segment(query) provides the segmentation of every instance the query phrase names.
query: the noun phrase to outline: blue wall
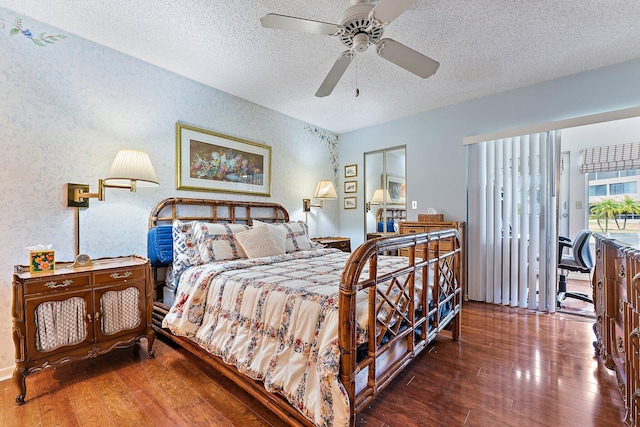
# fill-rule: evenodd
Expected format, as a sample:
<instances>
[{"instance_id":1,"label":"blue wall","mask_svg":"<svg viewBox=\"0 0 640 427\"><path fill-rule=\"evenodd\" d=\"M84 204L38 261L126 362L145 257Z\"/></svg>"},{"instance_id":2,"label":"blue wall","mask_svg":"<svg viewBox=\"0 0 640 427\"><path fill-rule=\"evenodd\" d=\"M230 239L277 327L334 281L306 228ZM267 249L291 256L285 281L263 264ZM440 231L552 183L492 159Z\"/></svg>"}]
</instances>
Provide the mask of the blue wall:
<instances>
[{"instance_id":1,"label":"blue wall","mask_svg":"<svg viewBox=\"0 0 640 427\"><path fill-rule=\"evenodd\" d=\"M489 97L482 98L368 128L340 135L340 159L342 164L357 163L361 168L364 152L406 144L407 148L407 201L418 201L418 210L408 210L408 220L416 220L418 212L425 212L430 207L445 215L446 220L466 221L466 150L461 143L464 137L517 128L582 116L640 106L640 59L566 77ZM361 210L354 211L342 210L340 218L341 235L351 236L353 246L363 241L363 214ZM358 204L364 204L363 182L361 177L358 183Z\"/></svg>"}]
</instances>

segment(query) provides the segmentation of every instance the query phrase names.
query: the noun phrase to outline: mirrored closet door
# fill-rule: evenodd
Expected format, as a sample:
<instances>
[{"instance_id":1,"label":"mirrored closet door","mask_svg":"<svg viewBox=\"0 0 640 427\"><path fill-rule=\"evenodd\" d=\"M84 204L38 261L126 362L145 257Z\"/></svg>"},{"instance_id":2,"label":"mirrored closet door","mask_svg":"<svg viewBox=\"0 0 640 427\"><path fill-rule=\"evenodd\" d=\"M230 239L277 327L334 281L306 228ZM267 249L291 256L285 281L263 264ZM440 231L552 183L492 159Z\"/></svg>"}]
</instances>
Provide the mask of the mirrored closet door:
<instances>
[{"instance_id":1,"label":"mirrored closet door","mask_svg":"<svg viewBox=\"0 0 640 427\"><path fill-rule=\"evenodd\" d=\"M364 185L365 209L364 214L365 240L397 233L397 225L399 221L406 220L406 146L398 146L364 153Z\"/></svg>"}]
</instances>

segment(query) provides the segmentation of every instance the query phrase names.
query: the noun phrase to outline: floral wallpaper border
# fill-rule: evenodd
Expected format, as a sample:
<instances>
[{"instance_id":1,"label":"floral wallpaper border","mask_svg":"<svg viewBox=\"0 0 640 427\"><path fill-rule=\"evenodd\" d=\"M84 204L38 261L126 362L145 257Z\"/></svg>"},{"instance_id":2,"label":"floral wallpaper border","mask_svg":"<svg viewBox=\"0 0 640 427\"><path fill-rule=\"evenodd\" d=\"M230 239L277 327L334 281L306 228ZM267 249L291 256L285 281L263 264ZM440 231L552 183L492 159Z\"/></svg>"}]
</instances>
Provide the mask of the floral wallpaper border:
<instances>
[{"instance_id":1,"label":"floral wallpaper border","mask_svg":"<svg viewBox=\"0 0 640 427\"><path fill-rule=\"evenodd\" d=\"M311 126L307 126L306 129L313 135L319 138L325 145L329 151L330 156L330 160L333 167L334 177L334 183L338 189L339 179L339 151L338 147L339 139L339 135L335 133L326 130Z\"/></svg>"},{"instance_id":2,"label":"floral wallpaper border","mask_svg":"<svg viewBox=\"0 0 640 427\"><path fill-rule=\"evenodd\" d=\"M47 33L43 32L36 36L34 36L31 30L24 27L23 18L17 17L10 31L9 32L9 36L14 36L20 34L29 39L35 44L41 47L46 47L46 46L55 42L67 38L63 35L47 35ZM0 18L0 29L6 29L5 20Z\"/></svg>"}]
</instances>

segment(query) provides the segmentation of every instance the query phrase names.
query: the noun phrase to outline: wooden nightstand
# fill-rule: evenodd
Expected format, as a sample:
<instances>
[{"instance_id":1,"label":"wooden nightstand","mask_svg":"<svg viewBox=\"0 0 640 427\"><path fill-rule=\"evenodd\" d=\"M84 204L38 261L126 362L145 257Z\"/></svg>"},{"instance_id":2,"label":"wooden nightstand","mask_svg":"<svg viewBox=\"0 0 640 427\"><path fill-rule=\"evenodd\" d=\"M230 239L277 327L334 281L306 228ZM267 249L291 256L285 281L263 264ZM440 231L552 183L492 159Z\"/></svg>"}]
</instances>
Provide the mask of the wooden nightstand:
<instances>
[{"instance_id":1,"label":"wooden nightstand","mask_svg":"<svg viewBox=\"0 0 640 427\"><path fill-rule=\"evenodd\" d=\"M342 250L344 252L351 252L350 242L350 238L340 237L320 237L316 238L312 238L311 240L322 244L329 248L334 248Z\"/></svg>"},{"instance_id":2,"label":"wooden nightstand","mask_svg":"<svg viewBox=\"0 0 640 427\"><path fill-rule=\"evenodd\" d=\"M70 268L71 263L57 263L55 271L44 273L29 273L29 267L16 266L13 277L13 337L16 355L16 367L12 378L19 391L15 401L23 405L26 392L26 376L33 372L65 362L92 358L118 348L134 345L142 338L146 338L149 357L154 355L152 350L155 334L151 327L152 309L152 291L149 260L136 256L96 259L92 265Z\"/></svg>"}]
</instances>

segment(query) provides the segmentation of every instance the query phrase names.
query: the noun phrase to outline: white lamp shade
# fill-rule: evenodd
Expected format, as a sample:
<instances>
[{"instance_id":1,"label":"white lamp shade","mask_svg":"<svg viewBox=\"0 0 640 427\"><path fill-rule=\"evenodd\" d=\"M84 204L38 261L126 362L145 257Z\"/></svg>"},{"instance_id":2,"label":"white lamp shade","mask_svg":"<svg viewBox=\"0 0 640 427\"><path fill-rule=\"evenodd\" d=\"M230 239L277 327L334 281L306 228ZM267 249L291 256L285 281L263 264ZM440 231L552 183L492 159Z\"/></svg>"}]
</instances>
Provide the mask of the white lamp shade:
<instances>
[{"instance_id":1,"label":"white lamp shade","mask_svg":"<svg viewBox=\"0 0 640 427\"><path fill-rule=\"evenodd\" d=\"M123 149L118 152L104 180L105 184L112 186L131 187L133 180L138 187L155 187L159 185L159 181L156 174L150 159L147 153L140 151L127 149Z\"/></svg>"},{"instance_id":2,"label":"white lamp shade","mask_svg":"<svg viewBox=\"0 0 640 427\"><path fill-rule=\"evenodd\" d=\"M314 198L327 199L336 199L338 198L336 190L334 185L332 181L326 180L322 180L318 182L314 195Z\"/></svg>"},{"instance_id":3,"label":"white lamp shade","mask_svg":"<svg viewBox=\"0 0 640 427\"><path fill-rule=\"evenodd\" d=\"M385 192L384 190L380 188L375 190L373 195L370 201L370 204L378 204L378 205L382 204L385 200ZM388 203L392 200L388 191L386 193L386 202Z\"/></svg>"}]
</instances>

